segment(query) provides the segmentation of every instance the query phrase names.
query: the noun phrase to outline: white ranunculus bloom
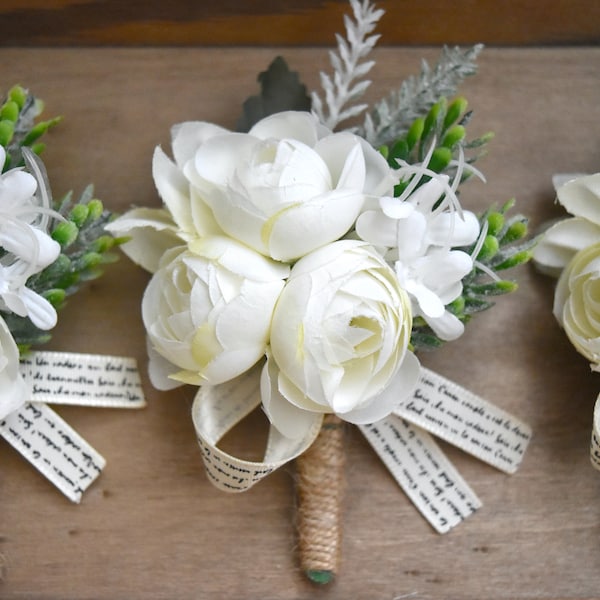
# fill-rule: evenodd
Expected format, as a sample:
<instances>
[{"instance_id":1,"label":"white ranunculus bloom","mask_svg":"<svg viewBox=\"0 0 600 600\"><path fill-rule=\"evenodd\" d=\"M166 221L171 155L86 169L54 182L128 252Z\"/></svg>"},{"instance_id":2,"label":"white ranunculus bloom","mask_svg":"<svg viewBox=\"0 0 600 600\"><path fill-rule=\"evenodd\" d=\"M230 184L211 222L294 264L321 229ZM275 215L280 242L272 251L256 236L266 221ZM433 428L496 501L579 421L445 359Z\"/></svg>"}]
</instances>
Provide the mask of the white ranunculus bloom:
<instances>
[{"instance_id":1,"label":"white ranunculus bloom","mask_svg":"<svg viewBox=\"0 0 600 600\"><path fill-rule=\"evenodd\" d=\"M19 371L19 351L9 329L4 320L0 316L0 420L17 409L24 403L29 400L31 391L29 386L25 382Z\"/></svg>"},{"instance_id":2,"label":"white ranunculus bloom","mask_svg":"<svg viewBox=\"0 0 600 600\"><path fill-rule=\"evenodd\" d=\"M553 311L555 316L564 329L569 339L576 349L580 353L589 360L595 370L600 370L600 241L577 252L560 276L555 294Z\"/></svg>"},{"instance_id":3,"label":"white ranunculus bloom","mask_svg":"<svg viewBox=\"0 0 600 600\"><path fill-rule=\"evenodd\" d=\"M211 236L190 242L188 248L182 247L168 251L146 289L142 303L142 316L152 350L150 354L150 376L155 387L162 389L173 387L179 382L197 384L217 384L230 380L252 367L265 353L268 341L272 312L290 268L270 260L238 242L225 237Z\"/></svg>"},{"instance_id":4,"label":"white ranunculus bloom","mask_svg":"<svg viewBox=\"0 0 600 600\"><path fill-rule=\"evenodd\" d=\"M322 126L312 114L300 112L284 112L262 119L246 134L211 130L211 135L195 137L196 150L183 169L200 198L209 206L218 226L228 235L239 240L265 255L281 261L294 260L321 246L339 239L351 229L368 196L390 193L396 179L383 157L363 140L347 132L333 133ZM180 220L195 228L200 220L188 211ZM195 143L186 143L182 156L188 157Z\"/></svg>"},{"instance_id":5,"label":"white ranunculus bloom","mask_svg":"<svg viewBox=\"0 0 600 600\"><path fill-rule=\"evenodd\" d=\"M464 332L464 325L444 307L462 294L462 278L473 270L473 258L465 252L453 248L470 245L475 242L480 232L478 218L471 212L457 209L457 202L447 176L431 174L431 179L411 193L398 198L382 197L379 201L379 206L363 212L357 220L356 232L359 237L379 248L388 263L394 265L400 284L411 298L414 314L422 316L441 339L450 340L458 338Z\"/></svg>"},{"instance_id":6,"label":"white ranunculus bloom","mask_svg":"<svg viewBox=\"0 0 600 600\"><path fill-rule=\"evenodd\" d=\"M534 250L533 259L538 269L544 273L558 277L577 252L599 241L600 237L600 173L591 175L577 176L564 182L564 178L555 178L557 185L557 198L559 202L573 217L560 220L548 228Z\"/></svg>"},{"instance_id":7,"label":"white ranunculus bloom","mask_svg":"<svg viewBox=\"0 0 600 600\"><path fill-rule=\"evenodd\" d=\"M274 425L287 437L299 436L310 421L310 413L335 413L345 420L356 423L374 422L388 415L414 387L419 369L418 360L406 349L411 333L412 321L409 298L400 287L393 271L367 243L344 239L325 246L305 256L295 264L275 308L271 330L270 354L263 370L261 385L264 408Z\"/></svg>"}]
</instances>

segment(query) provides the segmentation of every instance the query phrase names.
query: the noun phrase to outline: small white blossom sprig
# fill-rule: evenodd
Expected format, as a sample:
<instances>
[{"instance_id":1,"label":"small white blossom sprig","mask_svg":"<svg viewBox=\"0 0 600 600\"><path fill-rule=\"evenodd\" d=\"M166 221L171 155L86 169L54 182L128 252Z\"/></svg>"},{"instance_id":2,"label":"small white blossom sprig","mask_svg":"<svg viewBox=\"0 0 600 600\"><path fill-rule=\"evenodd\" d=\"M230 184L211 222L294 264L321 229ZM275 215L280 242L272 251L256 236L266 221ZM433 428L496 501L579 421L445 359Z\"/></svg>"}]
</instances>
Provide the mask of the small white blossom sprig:
<instances>
[{"instance_id":1,"label":"small white blossom sprig","mask_svg":"<svg viewBox=\"0 0 600 600\"><path fill-rule=\"evenodd\" d=\"M75 292L81 282L101 274L100 265L118 258L108 251L123 241L104 233L104 226L112 217L99 200L92 198L92 189L88 188L77 203L73 203L70 192L60 203L54 204L44 164L39 157L45 146L39 140L60 118L36 122L43 108L43 103L17 84L10 89L0 108L0 282L0 328L2 332L0 347L0 379L4 381L0 403L0 415L5 416L29 398L29 386L25 385L19 371L19 358L32 347L47 342L58 319L57 310L62 307L67 296Z\"/></svg>"}]
</instances>

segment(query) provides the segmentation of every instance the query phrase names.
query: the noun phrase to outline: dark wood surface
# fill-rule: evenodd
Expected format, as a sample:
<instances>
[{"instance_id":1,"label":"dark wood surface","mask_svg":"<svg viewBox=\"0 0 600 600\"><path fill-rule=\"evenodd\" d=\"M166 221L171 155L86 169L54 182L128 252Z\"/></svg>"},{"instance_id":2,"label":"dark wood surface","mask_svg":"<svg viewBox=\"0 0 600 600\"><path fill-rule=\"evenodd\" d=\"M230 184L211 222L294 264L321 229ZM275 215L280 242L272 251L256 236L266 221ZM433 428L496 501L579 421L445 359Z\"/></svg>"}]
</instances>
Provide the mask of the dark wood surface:
<instances>
[{"instance_id":1,"label":"dark wood surface","mask_svg":"<svg viewBox=\"0 0 600 600\"><path fill-rule=\"evenodd\" d=\"M222 0L215 2L196 0L134 0L126 3L121 0L3 0L0 4L1 45L134 45L314 45L333 44L333 33L342 29L342 15L349 9L346 0ZM595 0L443 0L379 0L378 6L385 9L387 14L379 30L387 45L422 45L487 43L493 45L597 44L600 40L600 4Z\"/></svg>"},{"instance_id":2,"label":"dark wood surface","mask_svg":"<svg viewBox=\"0 0 600 600\"><path fill-rule=\"evenodd\" d=\"M477 317L461 340L422 358L423 363L524 419L535 433L520 472L509 477L444 444L447 454L485 504L474 516L445 536L436 534L410 504L356 429L349 429L343 560L339 579L328 589L315 589L300 574L295 553L293 467L285 467L244 495L227 495L214 489L204 474L190 416L191 389L160 393L152 389L146 377L144 337L139 313L140 301L148 276L124 258L67 305L49 348L136 356L141 367L149 407L139 412L65 407L57 411L107 458L108 466L77 506L70 503L5 443L0 443L0 597L8 600L35 599L339 599L587 599L600 596L600 474L590 467L588 450L593 404L600 387L600 380L570 346L551 315L553 283L527 266L514 274L521 286L514 296L499 299L497 308ZM47 114L64 114L66 120L50 134L46 160L55 195L95 182L97 194L116 212L135 205L159 206L149 167L154 146L168 147L170 125L184 120L206 119L232 128L244 98L256 91L255 76L280 51L312 89L318 82L317 70L328 66L323 49L7 49L0 50L3 87L18 81L46 100ZM480 58L480 74L462 87L475 112L471 132L496 131L489 155L479 163L489 179L487 185L472 181L464 190L463 204L476 211L516 195L520 210L530 215L534 229L547 219L564 214L553 202L551 175L556 172L597 170L600 163L600 48L487 49ZM369 99L376 99L419 68L421 56L434 60L438 50L379 49ZM229 443L236 451L254 456L265 425L257 413Z\"/></svg>"}]
</instances>

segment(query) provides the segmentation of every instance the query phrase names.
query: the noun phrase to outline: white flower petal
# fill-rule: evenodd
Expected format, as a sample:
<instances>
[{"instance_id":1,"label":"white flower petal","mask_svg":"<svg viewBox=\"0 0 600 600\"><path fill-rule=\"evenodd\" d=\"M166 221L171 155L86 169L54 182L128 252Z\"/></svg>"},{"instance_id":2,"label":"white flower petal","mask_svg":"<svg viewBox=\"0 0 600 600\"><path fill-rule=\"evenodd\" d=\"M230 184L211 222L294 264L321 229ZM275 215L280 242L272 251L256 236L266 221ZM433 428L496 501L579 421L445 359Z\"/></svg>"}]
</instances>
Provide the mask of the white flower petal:
<instances>
[{"instance_id":1,"label":"white flower petal","mask_svg":"<svg viewBox=\"0 0 600 600\"><path fill-rule=\"evenodd\" d=\"M168 250L182 245L184 240L178 235L178 229L167 211L162 209L134 208L104 227L113 235L118 237L127 236L132 238L120 246L124 253L134 262L151 273L157 272L161 259Z\"/></svg>"},{"instance_id":2,"label":"white flower petal","mask_svg":"<svg viewBox=\"0 0 600 600\"><path fill-rule=\"evenodd\" d=\"M446 341L452 341L458 339L464 332L464 324L453 314L446 310L441 317L432 318L428 317L427 322L428 324L439 338Z\"/></svg>"},{"instance_id":3,"label":"white flower petal","mask_svg":"<svg viewBox=\"0 0 600 600\"><path fill-rule=\"evenodd\" d=\"M388 218L384 213L377 210L369 210L361 213L356 222L356 234L363 240L376 246L393 247L397 245L398 241L398 221L392 218Z\"/></svg>"},{"instance_id":4,"label":"white flower petal","mask_svg":"<svg viewBox=\"0 0 600 600\"><path fill-rule=\"evenodd\" d=\"M48 330L53 328L57 322L57 314L55 308L44 298L29 288L24 287L20 290L19 295L25 306L28 316L36 327L43 330Z\"/></svg>"},{"instance_id":5,"label":"white flower petal","mask_svg":"<svg viewBox=\"0 0 600 600\"><path fill-rule=\"evenodd\" d=\"M369 195L376 196L381 196L392 195L394 186L398 183L398 177L390 167L381 153L376 150L364 139L359 136L358 140L362 148L366 169L366 174L364 188L364 192Z\"/></svg>"},{"instance_id":6,"label":"white flower petal","mask_svg":"<svg viewBox=\"0 0 600 600\"><path fill-rule=\"evenodd\" d=\"M388 416L406 397L412 393L418 381L420 370L420 364L415 355L411 352L407 352L397 372L387 387L365 407L353 410L338 416L351 423L360 424L374 423Z\"/></svg>"},{"instance_id":7,"label":"white flower petal","mask_svg":"<svg viewBox=\"0 0 600 600\"><path fill-rule=\"evenodd\" d=\"M295 439L302 438L317 423L322 419L322 412L313 412L299 408L283 397L279 391L277 383L279 372L273 361L268 358L261 372L260 383L262 406L270 422L284 437Z\"/></svg>"},{"instance_id":8,"label":"white flower petal","mask_svg":"<svg viewBox=\"0 0 600 600\"><path fill-rule=\"evenodd\" d=\"M407 286L407 290L416 300L421 313L422 313L425 318L430 319L440 317L444 314L445 306L437 294L424 285L411 282L411 285Z\"/></svg>"},{"instance_id":9,"label":"white flower petal","mask_svg":"<svg viewBox=\"0 0 600 600\"><path fill-rule=\"evenodd\" d=\"M359 214L363 204L363 195L343 190L337 190L313 199L299 206L294 206L278 214L278 218L265 224L263 235L268 241L269 255L277 260L288 261L304 256L313 250L342 237L350 228Z\"/></svg>"},{"instance_id":10,"label":"white flower petal","mask_svg":"<svg viewBox=\"0 0 600 600\"><path fill-rule=\"evenodd\" d=\"M600 172L592 175L582 177L569 181L557 190L557 196L560 203L564 206L567 211L576 216L584 218L600 226Z\"/></svg>"},{"instance_id":11,"label":"white flower petal","mask_svg":"<svg viewBox=\"0 0 600 600\"><path fill-rule=\"evenodd\" d=\"M416 210L412 203L406 201L402 201L398 198L389 196L385 196L380 198L379 202L381 209L386 216L392 219L402 219L407 218Z\"/></svg>"},{"instance_id":12,"label":"white flower petal","mask_svg":"<svg viewBox=\"0 0 600 600\"><path fill-rule=\"evenodd\" d=\"M587 175L584 173L557 173L552 176L552 181L554 189L556 190L563 185L572 180Z\"/></svg>"},{"instance_id":13,"label":"white flower petal","mask_svg":"<svg viewBox=\"0 0 600 600\"><path fill-rule=\"evenodd\" d=\"M236 133L221 134L207 140L197 151L194 158L195 173L200 178L192 182L199 186L200 190L204 192L203 180L209 186L226 186L230 184L239 165L249 159L258 142L256 139L246 134Z\"/></svg>"},{"instance_id":14,"label":"white flower petal","mask_svg":"<svg viewBox=\"0 0 600 600\"><path fill-rule=\"evenodd\" d=\"M10 222L5 224L0 224L0 246L5 250L13 254L20 259L29 263L34 267L36 272L41 270L56 260L60 252L60 245L47 234L40 230L25 223L14 223Z\"/></svg>"},{"instance_id":15,"label":"white flower petal","mask_svg":"<svg viewBox=\"0 0 600 600\"><path fill-rule=\"evenodd\" d=\"M171 132L173 156L178 167L182 169L188 161L192 160L198 148L208 140L215 136L230 133L227 129L211 123L198 121L189 121L180 123L172 127Z\"/></svg>"},{"instance_id":16,"label":"white flower petal","mask_svg":"<svg viewBox=\"0 0 600 600\"><path fill-rule=\"evenodd\" d=\"M330 172L333 188L348 188L362 191L365 185L366 167L362 148L356 136L349 133L341 133L336 135L328 136L320 140L315 146L315 150L325 162Z\"/></svg>"},{"instance_id":17,"label":"white flower petal","mask_svg":"<svg viewBox=\"0 0 600 600\"><path fill-rule=\"evenodd\" d=\"M279 139L288 138L292 138L301 142L313 148L318 140L318 122L310 113L290 111L286 111L269 116L256 123L249 131L249 135L263 140L271 138Z\"/></svg>"},{"instance_id":18,"label":"white flower petal","mask_svg":"<svg viewBox=\"0 0 600 600\"><path fill-rule=\"evenodd\" d=\"M427 232L430 243L442 246L447 245L454 247L468 246L476 241L479 235L480 231L479 221L474 213L467 211L462 211L462 218L457 212L444 212L437 215L429 222Z\"/></svg>"},{"instance_id":19,"label":"white flower petal","mask_svg":"<svg viewBox=\"0 0 600 600\"><path fill-rule=\"evenodd\" d=\"M190 198L189 183L181 171L167 156L158 146L154 151L152 165L152 173L156 187L162 199L173 217L174 221L183 232L190 233L193 231L193 222L190 203Z\"/></svg>"},{"instance_id":20,"label":"white flower petal","mask_svg":"<svg viewBox=\"0 0 600 600\"><path fill-rule=\"evenodd\" d=\"M540 271L557 277L577 252L597 242L600 238L600 226L580 217L562 219L547 229L533 251L533 260Z\"/></svg>"},{"instance_id":21,"label":"white flower petal","mask_svg":"<svg viewBox=\"0 0 600 600\"><path fill-rule=\"evenodd\" d=\"M0 210L5 211L10 211L15 208L22 208L22 205L30 200L35 193L37 188L37 181L31 174L19 169L12 169L0 175Z\"/></svg>"},{"instance_id":22,"label":"white flower petal","mask_svg":"<svg viewBox=\"0 0 600 600\"><path fill-rule=\"evenodd\" d=\"M151 344L147 342L147 351L149 360L148 365L148 373L150 381L154 388L161 391L167 391L183 385L183 383L172 378L170 376L178 371L178 368L167 360L157 352Z\"/></svg>"},{"instance_id":23,"label":"white flower petal","mask_svg":"<svg viewBox=\"0 0 600 600\"><path fill-rule=\"evenodd\" d=\"M19 371L19 351L10 331L5 321L0 316L0 420L17 409L27 401L31 400L31 391L30 386L26 384Z\"/></svg>"}]
</instances>

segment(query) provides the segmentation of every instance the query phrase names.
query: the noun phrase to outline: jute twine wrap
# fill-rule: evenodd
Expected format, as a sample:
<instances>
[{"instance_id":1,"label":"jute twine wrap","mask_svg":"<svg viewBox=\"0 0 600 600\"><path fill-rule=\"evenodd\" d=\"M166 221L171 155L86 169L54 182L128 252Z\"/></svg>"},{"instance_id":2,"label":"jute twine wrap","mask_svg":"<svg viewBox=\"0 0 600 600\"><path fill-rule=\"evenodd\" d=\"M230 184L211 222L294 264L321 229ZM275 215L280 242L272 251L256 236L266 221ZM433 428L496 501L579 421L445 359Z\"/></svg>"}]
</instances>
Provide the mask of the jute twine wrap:
<instances>
[{"instance_id":1,"label":"jute twine wrap","mask_svg":"<svg viewBox=\"0 0 600 600\"><path fill-rule=\"evenodd\" d=\"M335 576L340 560L342 504L345 486L344 467L345 462L344 439L344 423L334 415L327 415L317 439L308 450L297 459L298 489L298 529L300 560L302 569L313 582L322 584L329 583Z\"/></svg>"}]
</instances>

